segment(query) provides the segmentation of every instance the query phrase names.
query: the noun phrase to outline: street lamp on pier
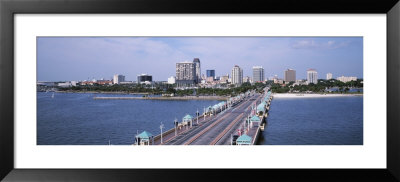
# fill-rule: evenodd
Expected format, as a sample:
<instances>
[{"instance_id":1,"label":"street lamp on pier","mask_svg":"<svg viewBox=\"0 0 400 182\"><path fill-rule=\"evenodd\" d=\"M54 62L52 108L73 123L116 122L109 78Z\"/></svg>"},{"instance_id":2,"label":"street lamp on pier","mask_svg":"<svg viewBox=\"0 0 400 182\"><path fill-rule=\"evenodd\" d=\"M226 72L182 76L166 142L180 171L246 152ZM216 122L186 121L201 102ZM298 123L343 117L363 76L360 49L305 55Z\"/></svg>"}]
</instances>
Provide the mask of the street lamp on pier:
<instances>
[{"instance_id":1,"label":"street lamp on pier","mask_svg":"<svg viewBox=\"0 0 400 182\"><path fill-rule=\"evenodd\" d=\"M175 132L175 136L177 136L177 131L178 121L176 117L174 121Z\"/></svg>"},{"instance_id":2,"label":"street lamp on pier","mask_svg":"<svg viewBox=\"0 0 400 182\"><path fill-rule=\"evenodd\" d=\"M162 131L164 127L164 124L163 126L162 121L160 126L161 134L161 144L163 144L163 140L162 136L163 132Z\"/></svg>"},{"instance_id":3,"label":"street lamp on pier","mask_svg":"<svg viewBox=\"0 0 400 182\"><path fill-rule=\"evenodd\" d=\"M205 120L206 114L205 107L203 107L203 112L204 110L203 115L204 117L203 122Z\"/></svg>"},{"instance_id":4,"label":"street lamp on pier","mask_svg":"<svg viewBox=\"0 0 400 182\"><path fill-rule=\"evenodd\" d=\"M196 114L197 118L196 116L197 120L197 126L198 124L199 113L198 108Z\"/></svg>"}]
</instances>

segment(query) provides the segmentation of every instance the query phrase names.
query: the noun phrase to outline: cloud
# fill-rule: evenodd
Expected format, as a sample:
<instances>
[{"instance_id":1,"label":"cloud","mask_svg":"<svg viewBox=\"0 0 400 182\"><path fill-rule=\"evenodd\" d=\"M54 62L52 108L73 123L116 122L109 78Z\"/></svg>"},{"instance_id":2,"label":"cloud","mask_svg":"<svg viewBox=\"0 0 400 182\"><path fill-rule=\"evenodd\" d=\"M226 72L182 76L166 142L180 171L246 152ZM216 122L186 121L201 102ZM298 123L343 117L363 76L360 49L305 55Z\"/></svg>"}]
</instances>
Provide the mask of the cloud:
<instances>
[{"instance_id":1,"label":"cloud","mask_svg":"<svg viewBox=\"0 0 400 182\"><path fill-rule=\"evenodd\" d=\"M290 46L291 47L295 49L336 49L346 47L352 42L349 41L338 41L330 40L324 41L326 40L321 41L311 40L298 40L293 42L292 42Z\"/></svg>"},{"instance_id":2,"label":"cloud","mask_svg":"<svg viewBox=\"0 0 400 182\"><path fill-rule=\"evenodd\" d=\"M345 47L352 43L352 47L362 47L362 41L345 38L308 38L240 37L103 37L53 38L40 38L38 46L38 78L44 80L74 80L87 79L87 77L108 78L117 73L126 75L128 80L135 80L137 75L143 73L153 74L153 80L165 80L170 76L175 75L175 63L185 61L191 61L196 57L200 58L204 75L206 69L215 69L217 75L223 75L231 72L232 67L236 64L243 68L245 75L251 75L252 66L263 66L266 73L279 73L286 68L307 65L314 65L319 64L320 60L327 60L331 57L338 57L343 54L342 60L359 52L352 52L344 54L338 52L324 51L320 51ZM340 51L351 51L348 49L340 49ZM304 49L310 49L310 51L301 51Z\"/></svg>"}]
</instances>

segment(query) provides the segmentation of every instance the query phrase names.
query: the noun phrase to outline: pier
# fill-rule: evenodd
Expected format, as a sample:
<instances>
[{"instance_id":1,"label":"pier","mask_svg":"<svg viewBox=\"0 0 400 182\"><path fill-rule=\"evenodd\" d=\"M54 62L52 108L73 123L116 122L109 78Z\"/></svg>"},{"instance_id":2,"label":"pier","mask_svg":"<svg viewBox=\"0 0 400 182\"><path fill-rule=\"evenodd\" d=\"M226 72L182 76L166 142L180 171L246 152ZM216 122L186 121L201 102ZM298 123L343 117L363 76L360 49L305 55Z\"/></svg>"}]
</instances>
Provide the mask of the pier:
<instances>
[{"instance_id":1,"label":"pier","mask_svg":"<svg viewBox=\"0 0 400 182\"><path fill-rule=\"evenodd\" d=\"M259 136L266 128L267 124L266 120L272 99L271 91L266 87L261 94L254 91L243 93L235 97L226 100L215 105L203 108L203 112L200 116L200 113L195 116L185 115L180 121L176 120L175 123L175 127L159 134L148 138L147 145L254 145L257 143ZM134 144L140 144L139 134Z\"/></svg>"}]
</instances>

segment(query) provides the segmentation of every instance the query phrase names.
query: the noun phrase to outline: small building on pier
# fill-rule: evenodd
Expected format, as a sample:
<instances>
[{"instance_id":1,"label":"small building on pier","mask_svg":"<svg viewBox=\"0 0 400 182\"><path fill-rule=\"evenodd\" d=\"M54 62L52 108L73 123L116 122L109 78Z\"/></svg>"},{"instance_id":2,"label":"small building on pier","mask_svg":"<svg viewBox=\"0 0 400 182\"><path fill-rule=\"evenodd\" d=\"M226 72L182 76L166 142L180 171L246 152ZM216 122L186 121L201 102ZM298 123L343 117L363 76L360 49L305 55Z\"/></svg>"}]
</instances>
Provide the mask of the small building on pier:
<instances>
[{"instance_id":1,"label":"small building on pier","mask_svg":"<svg viewBox=\"0 0 400 182\"><path fill-rule=\"evenodd\" d=\"M190 115L188 114L184 117L183 117L182 121L183 125L190 125L188 126L192 127L193 117Z\"/></svg>"},{"instance_id":2,"label":"small building on pier","mask_svg":"<svg viewBox=\"0 0 400 182\"><path fill-rule=\"evenodd\" d=\"M135 140L136 138L136 145L150 145L150 141L152 143L154 143L154 136L150 133L146 131L143 131L143 132L137 135L136 134Z\"/></svg>"},{"instance_id":3,"label":"small building on pier","mask_svg":"<svg viewBox=\"0 0 400 182\"><path fill-rule=\"evenodd\" d=\"M242 134L239 138L238 137L236 141L236 145L251 145L252 143L252 138L249 136L245 134L243 136Z\"/></svg>"},{"instance_id":4,"label":"small building on pier","mask_svg":"<svg viewBox=\"0 0 400 182\"><path fill-rule=\"evenodd\" d=\"M260 126L261 121L260 117L259 117L255 115L251 117L250 120L250 127L253 127L255 122L256 124L257 122L257 126Z\"/></svg>"},{"instance_id":5,"label":"small building on pier","mask_svg":"<svg viewBox=\"0 0 400 182\"><path fill-rule=\"evenodd\" d=\"M257 108L257 113L260 117L261 116L264 114L265 110L265 106L266 106L265 102L260 102L262 103L258 105Z\"/></svg>"}]
</instances>

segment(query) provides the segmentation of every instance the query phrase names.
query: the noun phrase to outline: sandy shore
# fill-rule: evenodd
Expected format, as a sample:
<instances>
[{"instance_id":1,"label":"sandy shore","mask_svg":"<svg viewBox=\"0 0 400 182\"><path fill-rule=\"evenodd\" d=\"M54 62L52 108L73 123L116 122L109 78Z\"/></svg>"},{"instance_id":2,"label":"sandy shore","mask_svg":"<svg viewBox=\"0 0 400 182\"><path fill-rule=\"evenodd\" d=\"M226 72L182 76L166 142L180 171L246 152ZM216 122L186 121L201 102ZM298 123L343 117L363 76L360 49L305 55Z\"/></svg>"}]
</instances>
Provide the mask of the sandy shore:
<instances>
[{"instance_id":1,"label":"sandy shore","mask_svg":"<svg viewBox=\"0 0 400 182\"><path fill-rule=\"evenodd\" d=\"M312 98L329 97L348 97L363 96L363 94L305 94L287 93L274 93L273 96L275 98Z\"/></svg>"}]
</instances>

